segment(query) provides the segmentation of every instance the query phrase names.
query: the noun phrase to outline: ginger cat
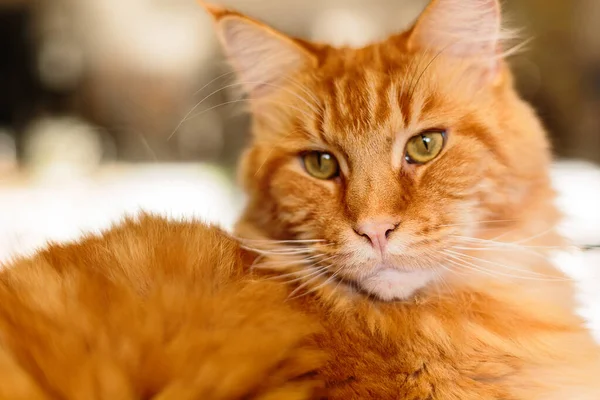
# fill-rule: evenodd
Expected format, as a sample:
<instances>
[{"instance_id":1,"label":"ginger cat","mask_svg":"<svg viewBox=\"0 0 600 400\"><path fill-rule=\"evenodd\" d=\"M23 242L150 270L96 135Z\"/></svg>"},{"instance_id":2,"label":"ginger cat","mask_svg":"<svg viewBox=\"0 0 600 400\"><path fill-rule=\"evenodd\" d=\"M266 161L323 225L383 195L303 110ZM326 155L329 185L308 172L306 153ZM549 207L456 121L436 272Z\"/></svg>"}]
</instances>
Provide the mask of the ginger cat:
<instances>
[{"instance_id":1,"label":"ginger cat","mask_svg":"<svg viewBox=\"0 0 600 400\"><path fill-rule=\"evenodd\" d=\"M433 0L410 30L362 48L339 48L292 38L239 13L207 4L225 52L248 94L253 120L253 140L242 159L240 175L249 200L236 232L264 254L262 268L300 285L292 294L312 314L319 315L326 332L317 341L334 359L320 371L331 398L424 399L600 399L600 350L574 312L573 284L551 264L549 253L566 245L555 229L560 218L549 176L551 157L547 136L533 110L517 95L505 56L513 51L507 45L514 35L502 27L498 0Z\"/></svg>"},{"instance_id":2,"label":"ginger cat","mask_svg":"<svg viewBox=\"0 0 600 400\"><path fill-rule=\"evenodd\" d=\"M500 26L500 9L496 0L434 0L410 30L361 49L337 48L288 37L246 16L208 5L226 52L248 94L254 119L253 140L241 163L241 176L250 201L236 229L245 249L221 232L198 223L176 223L146 216L72 245L54 245L30 259L20 260L0 273L0 399L438 399L600 400L600 351L574 311L573 284L551 265L549 253L566 245L554 229L559 218L547 170L551 159L547 137L533 111L515 93L503 46L509 35Z\"/></svg>"}]
</instances>

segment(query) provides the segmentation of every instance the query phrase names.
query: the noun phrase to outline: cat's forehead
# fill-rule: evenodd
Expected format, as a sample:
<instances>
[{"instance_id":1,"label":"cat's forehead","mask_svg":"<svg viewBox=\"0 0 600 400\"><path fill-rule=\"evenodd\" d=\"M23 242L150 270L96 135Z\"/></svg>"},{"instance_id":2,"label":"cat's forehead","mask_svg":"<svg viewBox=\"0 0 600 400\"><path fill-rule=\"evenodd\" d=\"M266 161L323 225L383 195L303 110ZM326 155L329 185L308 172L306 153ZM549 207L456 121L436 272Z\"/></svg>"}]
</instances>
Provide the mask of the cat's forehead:
<instances>
[{"instance_id":1,"label":"cat's forehead","mask_svg":"<svg viewBox=\"0 0 600 400\"><path fill-rule=\"evenodd\" d=\"M363 145L380 149L390 147L397 137L425 127L435 115L434 110L440 106L440 93L432 88L431 78L428 73L418 76L418 64L424 62L408 55L401 57L396 55L394 64L384 56L379 56L372 50L369 57L359 57L354 53L350 53L336 67L325 71L317 85L317 94L321 103L319 119L321 134L326 140L335 142L341 146L350 146Z\"/></svg>"}]
</instances>

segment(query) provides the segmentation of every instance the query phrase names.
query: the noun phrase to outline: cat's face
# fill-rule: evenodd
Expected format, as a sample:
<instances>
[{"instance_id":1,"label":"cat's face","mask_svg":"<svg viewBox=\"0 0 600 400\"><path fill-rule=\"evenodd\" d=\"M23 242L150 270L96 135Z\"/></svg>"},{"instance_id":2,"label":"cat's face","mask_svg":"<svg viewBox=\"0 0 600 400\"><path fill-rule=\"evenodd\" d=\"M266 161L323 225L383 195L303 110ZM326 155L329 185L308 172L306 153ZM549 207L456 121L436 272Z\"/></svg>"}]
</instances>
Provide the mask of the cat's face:
<instances>
[{"instance_id":1,"label":"cat's face","mask_svg":"<svg viewBox=\"0 0 600 400\"><path fill-rule=\"evenodd\" d=\"M514 92L509 71L498 56L500 28L496 1L439 0L433 3L411 31L361 49L341 49L291 40L243 17L214 9L226 48L248 91L255 121L253 141L242 162L242 177L251 200L240 226L240 234L280 240L311 240L309 258L327 268L329 275L350 283L384 300L407 298L452 266L452 249L477 233L486 222L515 219L538 185L546 185L547 143L536 118ZM466 12L453 8L456 3L478 3L482 8L472 16L477 21L465 29ZM459 24L448 22L449 13L460 13ZM462 42L467 36L480 34L478 39Z\"/></svg>"}]
</instances>

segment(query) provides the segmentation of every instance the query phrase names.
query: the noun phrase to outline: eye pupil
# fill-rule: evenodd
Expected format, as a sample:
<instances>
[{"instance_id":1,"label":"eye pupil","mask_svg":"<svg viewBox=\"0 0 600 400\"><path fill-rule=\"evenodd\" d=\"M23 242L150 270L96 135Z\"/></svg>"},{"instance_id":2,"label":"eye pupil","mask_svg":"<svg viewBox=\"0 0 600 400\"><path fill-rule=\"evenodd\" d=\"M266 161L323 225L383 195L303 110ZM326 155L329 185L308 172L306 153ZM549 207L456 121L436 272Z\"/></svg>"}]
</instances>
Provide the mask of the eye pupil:
<instances>
[{"instance_id":1,"label":"eye pupil","mask_svg":"<svg viewBox=\"0 0 600 400\"><path fill-rule=\"evenodd\" d=\"M445 144L445 131L441 130L429 130L411 138L407 143L405 151L405 158L408 163L413 164L424 164L429 162L436 158L442 151Z\"/></svg>"},{"instance_id":2,"label":"eye pupil","mask_svg":"<svg viewBox=\"0 0 600 400\"><path fill-rule=\"evenodd\" d=\"M302 158L306 171L312 176L318 179L327 180L337 177L339 172L339 166L335 157L329 153L316 151L304 153Z\"/></svg>"},{"instance_id":3,"label":"eye pupil","mask_svg":"<svg viewBox=\"0 0 600 400\"><path fill-rule=\"evenodd\" d=\"M422 137L423 144L426 150L429 151L429 145L431 140L428 136L424 135L420 136Z\"/></svg>"}]
</instances>

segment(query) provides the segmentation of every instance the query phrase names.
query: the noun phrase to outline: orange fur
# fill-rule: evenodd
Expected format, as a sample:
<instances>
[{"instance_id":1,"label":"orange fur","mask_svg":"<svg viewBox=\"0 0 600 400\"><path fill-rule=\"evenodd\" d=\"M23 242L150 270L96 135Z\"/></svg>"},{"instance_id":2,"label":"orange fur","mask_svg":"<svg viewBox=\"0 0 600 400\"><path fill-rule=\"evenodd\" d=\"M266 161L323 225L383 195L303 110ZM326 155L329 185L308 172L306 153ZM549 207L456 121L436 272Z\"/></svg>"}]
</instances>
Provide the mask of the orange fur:
<instances>
[{"instance_id":1,"label":"orange fur","mask_svg":"<svg viewBox=\"0 0 600 400\"><path fill-rule=\"evenodd\" d=\"M76 244L63 246L55 245L28 260L19 261L0 273L0 399L12 400L57 399L155 399L159 400L210 399L313 399L319 384L308 375L321 363L323 357L307 346L307 339L319 326L284 303L286 291L274 282L253 280L244 269L254 259L218 229L192 223L176 223L146 216L138 223L131 220L100 237L89 237Z\"/></svg>"},{"instance_id":2,"label":"orange fur","mask_svg":"<svg viewBox=\"0 0 600 400\"><path fill-rule=\"evenodd\" d=\"M294 294L302 296L303 307L320 316L327 332L317 341L335 357L320 373L330 389L330 398L427 399L600 399L600 352L574 311L573 286L548 260L552 250L566 245L554 229L561 216L556 209L548 171L551 159L547 137L535 113L516 93L508 64L502 59L504 34L497 0L434 0L411 30L362 48L339 48L290 38L238 13L209 7L225 50L250 95L250 107L254 117L253 140L242 160L240 174L250 202L237 226L237 233L268 254L264 269L300 282ZM405 142L431 127L447 131L447 144L437 159L423 166L404 162ZM312 178L302 166L302 154L313 150L330 152L339 162L341 175L333 180ZM355 228L362 222L384 217L399 223L387 238L387 252L379 255ZM264 76L266 86L259 92L244 83L244 76L272 66L280 73ZM252 37L269 36L269 46L255 46ZM233 26L247 35L231 36L225 32ZM293 244L286 255L280 241ZM303 62L285 63L278 57L299 60Z\"/></svg>"}]
</instances>

